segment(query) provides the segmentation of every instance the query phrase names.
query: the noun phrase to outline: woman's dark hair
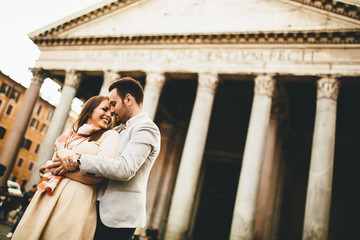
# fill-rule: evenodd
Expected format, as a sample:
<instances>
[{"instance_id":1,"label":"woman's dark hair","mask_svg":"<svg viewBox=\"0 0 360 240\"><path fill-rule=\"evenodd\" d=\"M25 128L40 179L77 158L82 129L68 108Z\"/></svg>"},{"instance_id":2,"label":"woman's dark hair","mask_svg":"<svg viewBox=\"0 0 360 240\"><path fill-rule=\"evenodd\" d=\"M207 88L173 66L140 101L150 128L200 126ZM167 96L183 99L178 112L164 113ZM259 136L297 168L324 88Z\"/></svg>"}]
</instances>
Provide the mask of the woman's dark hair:
<instances>
[{"instance_id":1,"label":"woman's dark hair","mask_svg":"<svg viewBox=\"0 0 360 240\"><path fill-rule=\"evenodd\" d=\"M111 84L109 88L109 92L116 88L118 94L122 101L125 97L127 93L133 96L138 104L142 104L143 100L143 88L138 81L130 77L123 77Z\"/></svg>"},{"instance_id":2,"label":"woman's dark hair","mask_svg":"<svg viewBox=\"0 0 360 240\"><path fill-rule=\"evenodd\" d=\"M99 96L94 96L87 100L84 104L78 118L74 123L72 127L75 132L77 132L80 127L87 122L88 118L90 117L94 110L96 108L105 100L109 100L109 98L104 96L98 95ZM97 131L89 137L88 141L96 141L101 137L103 133L114 126L113 121L112 121L106 129L102 129L98 131Z\"/></svg>"}]
</instances>

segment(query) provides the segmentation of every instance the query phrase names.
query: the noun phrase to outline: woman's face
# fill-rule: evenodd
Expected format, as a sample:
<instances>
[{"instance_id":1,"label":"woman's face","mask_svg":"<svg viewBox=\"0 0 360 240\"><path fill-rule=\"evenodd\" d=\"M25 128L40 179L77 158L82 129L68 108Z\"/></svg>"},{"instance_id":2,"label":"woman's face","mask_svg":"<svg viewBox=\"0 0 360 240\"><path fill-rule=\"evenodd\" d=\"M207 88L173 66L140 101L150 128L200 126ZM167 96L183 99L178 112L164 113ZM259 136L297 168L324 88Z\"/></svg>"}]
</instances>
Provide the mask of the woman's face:
<instances>
[{"instance_id":1,"label":"woman's face","mask_svg":"<svg viewBox=\"0 0 360 240\"><path fill-rule=\"evenodd\" d=\"M104 100L94 109L90 117L88 118L87 123L88 124L92 124L101 128L107 128L111 122L110 102L108 100Z\"/></svg>"}]
</instances>

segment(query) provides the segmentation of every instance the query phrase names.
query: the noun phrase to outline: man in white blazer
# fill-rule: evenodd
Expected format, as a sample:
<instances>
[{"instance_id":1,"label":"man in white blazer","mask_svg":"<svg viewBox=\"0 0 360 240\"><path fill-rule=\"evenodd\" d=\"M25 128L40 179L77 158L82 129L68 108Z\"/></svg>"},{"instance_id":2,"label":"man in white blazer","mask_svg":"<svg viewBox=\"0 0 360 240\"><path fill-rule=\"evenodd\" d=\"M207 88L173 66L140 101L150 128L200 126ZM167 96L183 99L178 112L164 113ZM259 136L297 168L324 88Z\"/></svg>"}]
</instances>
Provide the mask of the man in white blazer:
<instances>
[{"instance_id":1,"label":"man in white blazer","mask_svg":"<svg viewBox=\"0 0 360 240\"><path fill-rule=\"evenodd\" d=\"M103 177L108 179L99 191L98 196L98 218L96 231L94 239L119 239L130 240L136 228L145 226L146 214L146 193L148 177L151 169L160 151L160 131L154 122L150 119L146 113L142 112L143 90L140 84L135 80L129 77L125 77L113 83L109 88L110 96L111 112L115 117L117 124L122 124L118 128L121 140L118 148L116 159L108 159L91 155L78 155L74 152L68 151L63 153L59 152L58 156L61 157L62 166L58 170L62 169L60 173L80 169L80 173L87 176L99 177Z\"/></svg>"}]
</instances>

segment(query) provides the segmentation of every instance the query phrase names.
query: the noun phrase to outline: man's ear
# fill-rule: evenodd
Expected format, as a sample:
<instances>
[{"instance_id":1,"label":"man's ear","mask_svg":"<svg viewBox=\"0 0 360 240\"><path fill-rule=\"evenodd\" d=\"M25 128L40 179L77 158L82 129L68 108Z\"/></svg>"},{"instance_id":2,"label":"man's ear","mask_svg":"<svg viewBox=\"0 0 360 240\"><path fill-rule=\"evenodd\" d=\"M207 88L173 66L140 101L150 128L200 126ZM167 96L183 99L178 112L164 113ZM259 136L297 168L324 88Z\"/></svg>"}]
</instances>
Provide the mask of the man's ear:
<instances>
[{"instance_id":1,"label":"man's ear","mask_svg":"<svg viewBox=\"0 0 360 240\"><path fill-rule=\"evenodd\" d=\"M131 104L133 100L133 96L132 95L128 93L128 95L127 93L124 99L124 102L129 105Z\"/></svg>"}]
</instances>

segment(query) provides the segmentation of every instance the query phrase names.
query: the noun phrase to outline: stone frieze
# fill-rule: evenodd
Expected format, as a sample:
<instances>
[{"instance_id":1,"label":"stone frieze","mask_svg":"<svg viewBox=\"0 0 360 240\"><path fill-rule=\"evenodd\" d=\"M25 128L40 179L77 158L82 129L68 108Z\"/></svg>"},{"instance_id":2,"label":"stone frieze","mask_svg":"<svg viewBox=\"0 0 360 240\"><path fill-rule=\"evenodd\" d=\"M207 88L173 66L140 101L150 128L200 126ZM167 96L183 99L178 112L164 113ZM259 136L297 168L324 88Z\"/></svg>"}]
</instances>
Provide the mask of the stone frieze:
<instances>
[{"instance_id":1,"label":"stone frieze","mask_svg":"<svg viewBox=\"0 0 360 240\"><path fill-rule=\"evenodd\" d=\"M81 46L104 45L165 45L187 44L191 45L198 44L360 44L360 29L344 29L339 31L309 31L287 32L261 32L239 33L209 34L194 34L180 35L176 34L170 35L149 35L119 36L89 37L53 38L55 37L38 37L31 39L39 46Z\"/></svg>"}]
</instances>

